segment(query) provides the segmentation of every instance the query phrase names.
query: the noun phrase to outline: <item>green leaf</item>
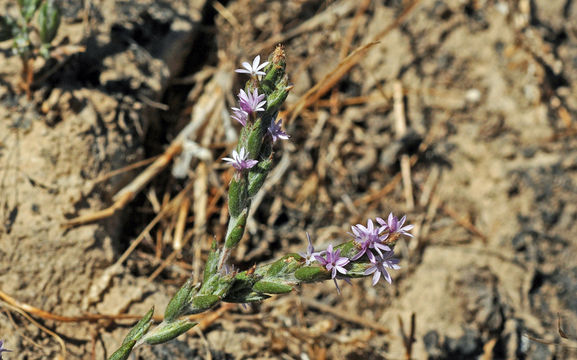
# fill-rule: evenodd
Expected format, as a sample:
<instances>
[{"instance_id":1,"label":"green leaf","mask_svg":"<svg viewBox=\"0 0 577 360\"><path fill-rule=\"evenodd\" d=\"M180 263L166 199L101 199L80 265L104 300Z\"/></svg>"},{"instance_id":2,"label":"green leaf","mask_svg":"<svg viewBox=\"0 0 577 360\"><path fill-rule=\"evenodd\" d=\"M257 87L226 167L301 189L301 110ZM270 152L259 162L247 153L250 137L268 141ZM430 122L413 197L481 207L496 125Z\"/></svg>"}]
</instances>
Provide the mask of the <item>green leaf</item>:
<instances>
[{"instance_id":1,"label":"green leaf","mask_svg":"<svg viewBox=\"0 0 577 360\"><path fill-rule=\"evenodd\" d=\"M288 293L292 291L293 287L284 283L279 279L267 279L256 282L253 288L255 291L269 294L279 294Z\"/></svg>"},{"instance_id":2,"label":"green leaf","mask_svg":"<svg viewBox=\"0 0 577 360\"><path fill-rule=\"evenodd\" d=\"M144 316L130 331L126 336L122 344L124 345L132 341L137 341L141 339L143 335L147 332L153 322L151 320L154 313L154 305Z\"/></svg>"},{"instance_id":3,"label":"green leaf","mask_svg":"<svg viewBox=\"0 0 577 360\"><path fill-rule=\"evenodd\" d=\"M247 205L247 181L245 176L242 176L237 179L237 175L232 177L229 187L229 210L231 217L238 217L242 211Z\"/></svg>"},{"instance_id":4,"label":"green leaf","mask_svg":"<svg viewBox=\"0 0 577 360\"><path fill-rule=\"evenodd\" d=\"M370 263L356 262L349 265L347 265L348 270L347 271L346 277L351 278L362 278L368 276L363 273L372 265Z\"/></svg>"},{"instance_id":5,"label":"green leaf","mask_svg":"<svg viewBox=\"0 0 577 360\"><path fill-rule=\"evenodd\" d=\"M331 274L323 267L315 266L304 266L295 271L295 277L299 280L305 282L314 282L327 280L331 278Z\"/></svg>"},{"instance_id":6,"label":"green leaf","mask_svg":"<svg viewBox=\"0 0 577 360\"><path fill-rule=\"evenodd\" d=\"M268 159L259 162L256 166L251 169L248 176L248 196L252 197L256 195L264 183L272 166L272 159Z\"/></svg>"},{"instance_id":7,"label":"green leaf","mask_svg":"<svg viewBox=\"0 0 577 360\"><path fill-rule=\"evenodd\" d=\"M192 303L189 309L189 313L194 314L203 312L208 310L214 306L220 301L220 297L215 295L197 295L192 299Z\"/></svg>"},{"instance_id":8,"label":"green leaf","mask_svg":"<svg viewBox=\"0 0 577 360\"><path fill-rule=\"evenodd\" d=\"M18 0L18 2L20 6L21 15L22 15L26 22L29 22L38 8L39 5L42 0Z\"/></svg>"},{"instance_id":9,"label":"green leaf","mask_svg":"<svg viewBox=\"0 0 577 360\"><path fill-rule=\"evenodd\" d=\"M263 138L266 130L263 126L261 117L254 122L250 128L247 139L247 150L252 158L256 158L260 153L260 149L263 142Z\"/></svg>"},{"instance_id":10,"label":"green leaf","mask_svg":"<svg viewBox=\"0 0 577 360\"><path fill-rule=\"evenodd\" d=\"M270 296L259 292L250 291L245 293L239 294L230 294L226 297L222 299L222 301L232 303L242 303L259 302L264 300L270 298Z\"/></svg>"},{"instance_id":11,"label":"green leaf","mask_svg":"<svg viewBox=\"0 0 577 360\"><path fill-rule=\"evenodd\" d=\"M280 277L285 275L294 273L296 269L300 267L302 258L300 255L293 253L284 256L280 259L274 262L269 269L267 273L268 277Z\"/></svg>"},{"instance_id":12,"label":"green leaf","mask_svg":"<svg viewBox=\"0 0 577 360\"><path fill-rule=\"evenodd\" d=\"M286 99L289 93L288 80L286 80L286 84L284 80L268 97L267 100L267 104L266 113L274 113L278 112L280 108Z\"/></svg>"},{"instance_id":13,"label":"green leaf","mask_svg":"<svg viewBox=\"0 0 577 360\"><path fill-rule=\"evenodd\" d=\"M189 298L192 291L194 287L192 279L188 279L184 285L177 292L170 301L165 311L164 317L164 321L169 323L181 315L185 310L188 304Z\"/></svg>"},{"instance_id":14,"label":"green leaf","mask_svg":"<svg viewBox=\"0 0 577 360\"><path fill-rule=\"evenodd\" d=\"M41 41L45 44L49 44L55 37L57 33L60 23L60 10L55 1L49 0L42 4L39 13L38 17L39 33Z\"/></svg>"},{"instance_id":15,"label":"green leaf","mask_svg":"<svg viewBox=\"0 0 577 360\"><path fill-rule=\"evenodd\" d=\"M127 360L132 350L136 343L136 340L132 340L130 341L125 343L111 355L108 359L109 360Z\"/></svg>"},{"instance_id":16,"label":"green leaf","mask_svg":"<svg viewBox=\"0 0 577 360\"><path fill-rule=\"evenodd\" d=\"M225 248L231 249L235 247L241 239L244 233L248 212L245 208L241 214L240 214L238 218L230 218L229 228L227 232L227 236L225 240Z\"/></svg>"},{"instance_id":17,"label":"green leaf","mask_svg":"<svg viewBox=\"0 0 577 360\"><path fill-rule=\"evenodd\" d=\"M205 267L203 277L203 283L206 283L212 275L216 273L218 269L218 264L220 257L220 252L217 248L217 245L215 241L212 242L211 249Z\"/></svg>"},{"instance_id":18,"label":"green leaf","mask_svg":"<svg viewBox=\"0 0 577 360\"><path fill-rule=\"evenodd\" d=\"M171 323L167 323L163 322L156 328L151 332L145 336L143 340L148 344L153 345L160 344L171 340L186 332L196 325L198 323L189 321L189 320L184 319L182 320L178 320Z\"/></svg>"}]
</instances>

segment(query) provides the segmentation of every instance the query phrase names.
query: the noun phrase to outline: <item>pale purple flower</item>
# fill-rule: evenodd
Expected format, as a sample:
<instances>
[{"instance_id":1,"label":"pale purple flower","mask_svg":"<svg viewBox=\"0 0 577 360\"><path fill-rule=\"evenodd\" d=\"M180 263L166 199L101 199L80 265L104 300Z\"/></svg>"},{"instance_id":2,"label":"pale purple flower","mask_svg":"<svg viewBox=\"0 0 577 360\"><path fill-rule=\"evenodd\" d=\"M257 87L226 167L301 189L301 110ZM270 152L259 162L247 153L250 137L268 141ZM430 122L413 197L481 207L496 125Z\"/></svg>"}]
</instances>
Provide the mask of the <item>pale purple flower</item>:
<instances>
[{"instance_id":1,"label":"pale purple flower","mask_svg":"<svg viewBox=\"0 0 577 360\"><path fill-rule=\"evenodd\" d=\"M4 347L4 340L0 340L0 360L2 360L2 353L5 352L12 352L12 351L5 348Z\"/></svg>"},{"instance_id":2,"label":"pale purple flower","mask_svg":"<svg viewBox=\"0 0 577 360\"><path fill-rule=\"evenodd\" d=\"M242 126L246 126L246 125L248 118L248 113L241 109L233 107L233 114L231 117L235 120L239 122Z\"/></svg>"},{"instance_id":3,"label":"pale purple flower","mask_svg":"<svg viewBox=\"0 0 577 360\"><path fill-rule=\"evenodd\" d=\"M268 130L272 137L274 144L279 139L285 140L289 139L289 135L281 129L282 123L282 119L279 119L278 122L272 121L270 126Z\"/></svg>"},{"instance_id":4,"label":"pale purple flower","mask_svg":"<svg viewBox=\"0 0 577 360\"><path fill-rule=\"evenodd\" d=\"M299 255L305 259L305 265L308 266L314 261L316 261L316 256L321 256L323 252L315 252L312 243L311 239L308 233L306 233L308 240L309 245L307 247L307 251L308 252L304 253L299 252Z\"/></svg>"},{"instance_id":5,"label":"pale purple flower","mask_svg":"<svg viewBox=\"0 0 577 360\"><path fill-rule=\"evenodd\" d=\"M239 103L240 109L248 113L248 114L257 112L258 111L266 111L263 107L266 103L265 94L258 94L258 89L254 89L252 93L248 92L247 94L242 88L238 95L239 99ZM233 110L237 111L237 108L233 108Z\"/></svg>"},{"instance_id":6,"label":"pale purple flower","mask_svg":"<svg viewBox=\"0 0 577 360\"><path fill-rule=\"evenodd\" d=\"M257 55L254 59L252 65L251 64L247 62L243 62L242 65L245 69L236 69L235 72L240 73L244 73L248 74L252 76L261 75L266 75L265 71L260 71L269 64L269 62L265 62L259 65L260 61L260 55Z\"/></svg>"},{"instance_id":7,"label":"pale purple flower","mask_svg":"<svg viewBox=\"0 0 577 360\"><path fill-rule=\"evenodd\" d=\"M387 220L382 219L377 217L376 220L381 226L380 231L388 231L389 235L395 234L404 235L411 237L414 236L408 232L414 228L414 225L409 225L403 226L406 220L406 216L403 216L399 221L391 212Z\"/></svg>"},{"instance_id":8,"label":"pale purple flower","mask_svg":"<svg viewBox=\"0 0 577 360\"><path fill-rule=\"evenodd\" d=\"M338 293L340 294L340 289L336 280L338 273L345 274L348 272L344 267L350 262L349 258L340 256L340 249L333 250L332 244L330 244L325 252L324 257L320 255L316 255L315 258L317 261L329 271L331 271L331 277L334 281L337 288Z\"/></svg>"},{"instance_id":9,"label":"pale purple flower","mask_svg":"<svg viewBox=\"0 0 577 360\"><path fill-rule=\"evenodd\" d=\"M399 263L398 259L393 258L394 254L393 251L386 251L383 255L378 255L376 257L373 253L369 252L367 254L371 263L372 263L370 267L365 270L364 275L374 274L373 276L372 285L375 286L380 279L381 275L389 284L393 283L391 277L386 268L396 270L400 269Z\"/></svg>"},{"instance_id":10,"label":"pale purple flower","mask_svg":"<svg viewBox=\"0 0 577 360\"><path fill-rule=\"evenodd\" d=\"M370 249L374 249L379 255L383 255L381 251L391 251L390 247L382 243L388 236L388 234L380 235L381 229L374 226L373 221L369 219L366 227L361 224L359 224L352 226L353 236L355 237L354 241L360 246L359 252L350 259L354 261L360 258Z\"/></svg>"},{"instance_id":11,"label":"pale purple flower","mask_svg":"<svg viewBox=\"0 0 577 360\"><path fill-rule=\"evenodd\" d=\"M248 159L248 152L246 152L244 147L242 147L239 152L233 149L232 158L225 157L222 160L230 163L233 167L239 171L241 171L245 169L249 169L255 166L259 162L256 160Z\"/></svg>"}]
</instances>

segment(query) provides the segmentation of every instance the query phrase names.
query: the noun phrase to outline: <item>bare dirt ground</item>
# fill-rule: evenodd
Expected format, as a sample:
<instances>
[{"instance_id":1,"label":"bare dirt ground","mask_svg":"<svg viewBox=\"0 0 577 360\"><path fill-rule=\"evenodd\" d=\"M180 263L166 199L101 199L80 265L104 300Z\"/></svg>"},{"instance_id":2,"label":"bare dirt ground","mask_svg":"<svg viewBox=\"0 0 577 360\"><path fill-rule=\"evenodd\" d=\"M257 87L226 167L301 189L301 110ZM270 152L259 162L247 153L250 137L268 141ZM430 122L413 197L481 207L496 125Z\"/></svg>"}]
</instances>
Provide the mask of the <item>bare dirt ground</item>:
<instances>
[{"instance_id":1,"label":"bare dirt ground","mask_svg":"<svg viewBox=\"0 0 577 360\"><path fill-rule=\"evenodd\" d=\"M222 241L227 216L224 189L232 172L219 160L232 151L239 129L227 113L244 79L232 71L258 54L266 56L278 42L286 45L288 73L294 88L285 108L286 129L292 138L276 151L277 166L264 187L269 191L255 199L253 217L234 261L243 269L306 248L306 230L320 249L333 240L347 240L350 226L374 217L406 213L416 238L396 244L402 270L393 273L393 285L371 287L370 279L357 280L338 296L332 283L303 286L298 293L275 297L253 307L223 306L200 317L202 324L171 343L136 350L137 359L577 359L577 130L577 5L571 0L274 1L244 0L219 3L207 0L131 1L98 0L81 2L65 1L63 24L54 44L70 50L35 66L37 79L31 101L19 89L21 64L6 42L0 43L0 338L14 352L1 354L7 359L103 359L114 351L138 316L155 304L159 317L171 296L191 273L197 280L212 240ZM115 195L157 158L157 170L150 181L124 197ZM111 207L120 198L123 204L102 219L75 226L65 226L70 220ZM180 155L178 134L189 123L195 124L186 145L201 148L192 158ZM152 158L134 170L111 172ZM0 11L15 11L13 2L3 2ZM344 72L334 70L352 52Z\"/></svg>"}]
</instances>

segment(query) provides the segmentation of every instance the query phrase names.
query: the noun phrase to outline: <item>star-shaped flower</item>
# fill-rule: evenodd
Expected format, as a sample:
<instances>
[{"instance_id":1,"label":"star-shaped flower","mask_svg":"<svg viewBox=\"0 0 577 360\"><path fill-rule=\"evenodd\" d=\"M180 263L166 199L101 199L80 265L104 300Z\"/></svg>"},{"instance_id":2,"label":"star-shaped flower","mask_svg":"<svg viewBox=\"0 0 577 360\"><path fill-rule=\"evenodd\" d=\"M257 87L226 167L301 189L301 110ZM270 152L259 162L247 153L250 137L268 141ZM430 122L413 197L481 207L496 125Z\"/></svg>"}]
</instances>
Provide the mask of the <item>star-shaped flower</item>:
<instances>
[{"instance_id":1,"label":"star-shaped flower","mask_svg":"<svg viewBox=\"0 0 577 360\"><path fill-rule=\"evenodd\" d=\"M397 234L400 235L405 235L410 237L414 236L408 232L414 228L414 225L409 225L403 226L406 220L406 216L403 216L400 220L391 213L390 213L387 220L382 219L377 217L376 220L381 226L380 231L388 231L389 235Z\"/></svg>"},{"instance_id":2,"label":"star-shaped flower","mask_svg":"<svg viewBox=\"0 0 577 360\"><path fill-rule=\"evenodd\" d=\"M273 143L275 143L279 139L285 140L289 139L289 135L281 129L282 123L282 119L279 119L278 122L272 121L270 126L268 130L272 137Z\"/></svg>"},{"instance_id":3,"label":"star-shaped flower","mask_svg":"<svg viewBox=\"0 0 577 360\"><path fill-rule=\"evenodd\" d=\"M307 247L307 251L308 252L304 253L299 252L299 255L305 259L305 265L308 266L313 262L316 261L316 256L321 256L323 252L314 252L314 247L313 247L311 239L308 233L306 233L308 240L309 245Z\"/></svg>"},{"instance_id":4,"label":"star-shaped flower","mask_svg":"<svg viewBox=\"0 0 577 360\"><path fill-rule=\"evenodd\" d=\"M223 160L229 163L236 169L240 171L254 167L258 162L258 160L248 159L248 155L250 155L246 151L244 147L242 147L239 152L233 149L232 158L225 157Z\"/></svg>"},{"instance_id":5,"label":"star-shaped flower","mask_svg":"<svg viewBox=\"0 0 577 360\"><path fill-rule=\"evenodd\" d=\"M350 262L349 258L340 256L340 249L333 250L332 244L330 244L327 249L325 253L325 257L318 255L314 256L316 260L329 271L331 272L331 277L334 281L338 292L340 295L340 289L336 280L338 273L345 274L348 272L344 267Z\"/></svg>"},{"instance_id":6,"label":"star-shaped flower","mask_svg":"<svg viewBox=\"0 0 577 360\"><path fill-rule=\"evenodd\" d=\"M254 89L252 93L248 92L247 94L242 88L238 94L239 100L239 105L241 110L247 112L248 114L253 113L260 111L266 111L263 107L266 103L265 94L258 94L258 89ZM233 108L233 110L237 111L237 108Z\"/></svg>"},{"instance_id":7,"label":"star-shaped flower","mask_svg":"<svg viewBox=\"0 0 577 360\"><path fill-rule=\"evenodd\" d=\"M233 110L233 114L231 117L235 120L239 122L242 126L246 126L247 120L248 120L248 116L249 114L243 110L238 108L232 108Z\"/></svg>"},{"instance_id":8,"label":"star-shaped flower","mask_svg":"<svg viewBox=\"0 0 577 360\"><path fill-rule=\"evenodd\" d=\"M369 219L366 227L361 224L358 224L352 227L353 234L355 243L360 246L359 252L350 259L354 261L362 257L369 249L373 249L380 255L382 255L382 251L391 251L390 247L382 243L387 238L388 234L380 235L381 229L374 226L373 221Z\"/></svg>"},{"instance_id":9,"label":"star-shaped flower","mask_svg":"<svg viewBox=\"0 0 577 360\"><path fill-rule=\"evenodd\" d=\"M254 59L252 65L248 62L243 62L242 65L245 69L236 69L235 72L240 73L244 73L248 74L252 76L262 75L266 75L265 71L260 71L270 63L268 61L263 63L259 65L260 61L260 55L257 55Z\"/></svg>"},{"instance_id":10,"label":"star-shaped flower","mask_svg":"<svg viewBox=\"0 0 577 360\"><path fill-rule=\"evenodd\" d=\"M393 258L394 254L393 251L386 251L383 255L379 255L375 256L372 252L368 252L367 254L372 265L364 271L364 275L374 274L372 284L374 287L378 282L381 276L390 284L392 283L391 277L386 268L396 270L400 269L399 263L398 259Z\"/></svg>"}]
</instances>

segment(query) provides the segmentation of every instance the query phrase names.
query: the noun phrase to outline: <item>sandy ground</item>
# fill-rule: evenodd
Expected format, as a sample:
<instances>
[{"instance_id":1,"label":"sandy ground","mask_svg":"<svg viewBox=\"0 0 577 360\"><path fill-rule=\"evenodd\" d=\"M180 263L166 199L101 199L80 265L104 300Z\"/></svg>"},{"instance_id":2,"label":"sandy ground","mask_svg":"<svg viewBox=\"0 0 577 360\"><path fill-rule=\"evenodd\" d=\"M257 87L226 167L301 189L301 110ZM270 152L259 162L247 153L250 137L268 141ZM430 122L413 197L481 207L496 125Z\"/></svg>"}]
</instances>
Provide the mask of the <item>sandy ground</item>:
<instances>
[{"instance_id":1,"label":"sandy ground","mask_svg":"<svg viewBox=\"0 0 577 360\"><path fill-rule=\"evenodd\" d=\"M298 292L276 297L251 307L224 306L204 315L202 324L171 343L135 350L137 359L577 359L577 152L575 116L577 111L577 7L572 0L470 1L303 1L242 0L219 3L205 0L127 1L98 0L81 3L68 2L56 43L61 50L51 60L35 62L35 87L30 101L20 90L21 62L10 52L10 42L0 42L0 337L13 352L1 354L7 359L105 359L118 346L134 321L121 315L141 315L154 304L160 317L169 299L191 273L198 280L212 240L222 241L226 224L226 197L222 191L232 173L218 160L232 150L240 128L226 114L244 80L232 70L258 54L266 56L278 42L286 45L288 74L294 86L283 113L290 138L275 153L277 164L255 206L248 230L233 260L242 268L271 261L288 252L305 250L307 230L318 247L349 239L350 226L387 213L406 214L416 236L396 244L402 270L393 273L393 285L371 287L370 278L343 285L340 297L331 283L303 286ZM110 172L160 155L167 163L105 218L69 228L67 221L111 207L120 197L114 195L146 169L146 165L116 173ZM179 132L190 122L199 125L189 138L205 150L202 157L170 156ZM335 71L346 56L357 51L342 75ZM13 4L0 1L0 13L16 11Z\"/></svg>"}]
</instances>

